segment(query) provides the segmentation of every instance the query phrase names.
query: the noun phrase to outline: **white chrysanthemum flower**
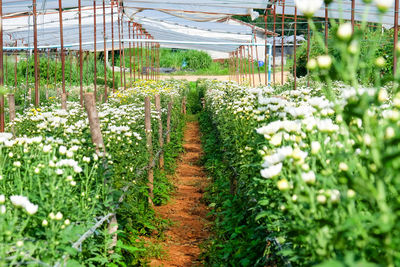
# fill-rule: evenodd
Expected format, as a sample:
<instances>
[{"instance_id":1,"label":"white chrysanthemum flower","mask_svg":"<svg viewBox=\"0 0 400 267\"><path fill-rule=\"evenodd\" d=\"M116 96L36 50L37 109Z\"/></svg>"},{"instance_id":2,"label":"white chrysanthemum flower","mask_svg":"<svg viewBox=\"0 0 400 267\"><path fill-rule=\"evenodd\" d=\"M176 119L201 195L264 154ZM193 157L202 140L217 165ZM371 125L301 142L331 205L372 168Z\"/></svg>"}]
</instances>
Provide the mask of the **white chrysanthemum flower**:
<instances>
[{"instance_id":1,"label":"white chrysanthemum flower","mask_svg":"<svg viewBox=\"0 0 400 267\"><path fill-rule=\"evenodd\" d=\"M352 24L348 22L347 23L341 24L338 29L337 34L340 39L346 41L348 41L351 37L353 33L353 31Z\"/></svg>"},{"instance_id":2,"label":"white chrysanthemum flower","mask_svg":"<svg viewBox=\"0 0 400 267\"><path fill-rule=\"evenodd\" d=\"M48 222L45 218L42 222L42 226L47 226L48 224Z\"/></svg>"},{"instance_id":3,"label":"white chrysanthemum flower","mask_svg":"<svg viewBox=\"0 0 400 267\"><path fill-rule=\"evenodd\" d=\"M54 218L54 219L60 221L58 220L62 220L63 216L64 215L60 212L57 212L57 213Z\"/></svg>"},{"instance_id":4,"label":"white chrysanthemum flower","mask_svg":"<svg viewBox=\"0 0 400 267\"><path fill-rule=\"evenodd\" d=\"M38 205L35 205L31 203L27 203L25 206L25 209L27 213L31 215L35 214L38 210Z\"/></svg>"},{"instance_id":5,"label":"white chrysanthemum flower","mask_svg":"<svg viewBox=\"0 0 400 267\"><path fill-rule=\"evenodd\" d=\"M317 10L320 9L323 3L323 0L295 0L295 4L301 13L308 17L312 17Z\"/></svg>"},{"instance_id":6,"label":"white chrysanthemum flower","mask_svg":"<svg viewBox=\"0 0 400 267\"><path fill-rule=\"evenodd\" d=\"M317 202L321 204L325 204L327 200L326 196L324 195L318 195L317 198Z\"/></svg>"},{"instance_id":7,"label":"white chrysanthemum flower","mask_svg":"<svg viewBox=\"0 0 400 267\"><path fill-rule=\"evenodd\" d=\"M64 146L60 146L59 148L59 152L61 155L65 155L67 151L67 148Z\"/></svg>"},{"instance_id":8,"label":"white chrysanthemum flower","mask_svg":"<svg viewBox=\"0 0 400 267\"><path fill-rule=\"evenodd\" d=\"M394 0L376 0L374 1L379 11L383 12L383 13L387 11L388 11L388 9L392 7L394 2Z\"/></svg>"},{"instance_id":9,"label":"white chrysanthemum flower","mask_svg":"<svg viewBox=\"0 0 400 267\"><path fill-rule=\"evenodd\" d=\"M306 173L302 173L301 176L304 182L310 184L314 184L316 180L316 177L314 172L312 171L310 171Z\"/></svg>"},{"instance_id":10,"label":"white chrysanthemum flower","mask_svg":"<svg viewBox=\"0 0 400 267\"><path fill-rule=\"evenodd\" d=\"M18 168L21 167L21 162L19 161L15 161L14 163L13 161L13 166L18 167Z\"/></svg>"},{"instance_id":11,"label":"white chrysanthemum flower","mask_svg":"<svg viewBox=\"0 0 400 267\"><path fill-rule=\"evenodd\" d=\"M261 170L261 176L265 178L272 178L280 174L280 173L282 169L282 163L278 163L280 164L273 165L265 169Z\"/></svg>"},{"instance_id":12,"label":"white chrysanthemum flower","mask_svg":"<svg viewBox=\"0 0 400 267\"><path fill-rule=\"evenodd\" d=\"M277 185L278 189L282 191L286 191L286 190L290 189L290 186L287 180L285 179L283 179L279 181L278 180Z\"/></svg>"},{"instance_id":13,"label":"white chrysanthemum flower","mask_svg":"<svg viewBox=\"0 0 400 267\"><path fill-rule=\"evenodd\" d=\"M3 195L0 195L0 204L1 204L5 203L5 195L1 194Z\"/></svg>"}]
</instances>

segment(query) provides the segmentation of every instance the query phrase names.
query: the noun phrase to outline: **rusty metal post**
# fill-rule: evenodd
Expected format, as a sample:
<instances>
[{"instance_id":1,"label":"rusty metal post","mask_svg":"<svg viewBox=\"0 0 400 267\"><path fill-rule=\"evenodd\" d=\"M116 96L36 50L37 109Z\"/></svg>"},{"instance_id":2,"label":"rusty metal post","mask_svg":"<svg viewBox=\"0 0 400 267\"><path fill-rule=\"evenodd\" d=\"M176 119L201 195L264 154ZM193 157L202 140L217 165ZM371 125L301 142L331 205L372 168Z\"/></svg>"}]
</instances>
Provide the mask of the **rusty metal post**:
<instances>
[{"instance_id":1,"label":"rusty metal post","mask_svg":"<svg viewBox=\"0 0 400 267\"><path fill-rule=\"evenodd\" d=\"M78 0L79 20L79 64L80 70L79 68L80 74L80 103L82 107L83 105L83 97L84 99L83 92L83 60L82 41L82 25L81 21L82 17L81 10L81 0Z\"/></svg>"},{"instance_id":2,"label":"rusty metal post","mask_svg":"<svg viewBox=\"0 0 400 267\"><path fill-rule=\"evenodd\" d=\"M113 10L114 0L111 0L111 22L112 46L112 78L113 92L115 92L115 59L114 42L114 14Z\"/></svg>"},{"instance_id":3,"label":"rusty metal post","mask_svg":"<svg viewBox=\"0 0 400 267\"><path fill-rule=\"evenodd\" d=\"M65 59L64 48L63 31L62 12L62 0L58 0L59 14L60 33L61 54L62 73L62 92L65 93L66 93L65 86Z\"/></svg>"},{"instance_id":4,"label":"rusty metal post","mask_svg":"<svg viewBox=\"0 0 400 267\"><path fill-rule=\"evenodd\" d=\"M4 82L3 63L3 25L2 21L3 13L2 0L0 0L0 86L4 86ZM5 128L5 120L4 107L5 103L4 102L4 95L0 95L0 132L4 132Z\"/></svg>"},{"instance_id":5,"label":"rusty metal post","mask_svg":"<svg viewBox=\"0 0 400 267\"><path fill-rule=\"evenodd\" d=\"M328 7L325 3L325 45L327 49L328 46Z\"/></svg>"},{"instance_id":6,"label":"rusty metal post","mask_svg":"<svg viewBox=\"0 0 400 267\"><path fill-rule=\"evenodd\" d=\"M307 53L307 62L309 62L310 58L310 37L311 39L310 34L310 26L308 22L307 24ZM309 86L310 82L310 80L309 71L307 67L307 86Z\"/></svg>"},{"instance_id":7,"label":"rusty metal post","mask_svg":"<svg viewBox=\"0 0 400 267\"><path fill-rule=\"evenodd\" d=\"M273 14L273 35L274 33L273 40L273 65L272 69L273 75L273 82L275 85L276 81L276 46L276 2L274 3Z\"/></svg>"},{"instance_id":8,"label":"rusty metal post","mask_svg":"<svg viewBox=\"0 0 400 267\"><path fill-rule=\"evenodd\" d=\"M296 71L297 65L297 58L296 54L297 48L297 6L295 6L294 19L295 20L294 25L294 61L293 66L294 84L294 90L296 90L297 86L297 69Z\"/></svg>"},{"instance_id":9,"label":"rusty metal post","mask_svg":"<svg viewBox=\"0 0 400 267\"><path fill-rule=\"evenodd\" d=\"M107 80L107 67L108 55L106 39L106 28L105 5L105 0L103 0L102 4L103 16L103 32L104 50L104 87L105 85L104 92L104 102L107 102L108 98L108 92L107 87L108 89Z\"/></svg>"},{"instance_id":10,"label":"rusty metal post","mask_svg":"<svg viewBox=\"0 0 400 267\"><path fill-rule=\"evenodd\" d=\"M48 49L47 52L47 74L46 89L46 99L48 99L49 82L49 78L50 62L50 49Z\"/></svg>"},{"instance_id":11,"label":"rusty metal post","mask_svg":"<svg viewBox=\"0 0 400 267\"><path fill-rule=\"evenodd\" d=\"M38 70L38 59L37 40L37 17L36 4L36 0L34 0L32 1L33 9L33 16L34 36L34 65L35 85L35 106L38 106L39 104L39 89Z\"/></svg>"},{"instance_id":12,"label":"rusty metal post","mask_svg":"<svg viewBox=\"0 0 400 267\"><path fill-rule=\"evenodd\" d=\"M144 79L143 73L142 69L143 71L143 42L140 42L140 67L139 71L141 76L141 79ZM142 27L141 29L140 27L140 39L144 38L143 37Z\"/></svg>"},{"instance_id":13,"label":"rusty metal post","mask_svg":"<svg viewBox=\"0 0 400 267\"><path fill-rule=\"evenodd\" d=\"M249 52L249 55L251 57L249 63L250 68L251 66L252 78L253 82L252 83L254 88L255 86L255 76L254 59L254 55L253 48L254 50L254 45L250 46L249 45L249 50L251 47L251 56Z\"/></svg>"},{"instance_id":14,"label":"rusty metal post","mask_svg":"<svg viewBox=\"0 0 400 267\"><path fill-rule=\"evenodd\" d=\"M119 2L117 2L118 12L118 28L119 46L119 57L120 75L120 88L123 84L122 67L122 61L121 57L122 53L121 48L122 50L121 39L121 17L120 11L121 13L120 6Z\"/></svg>"},{"instance_id":15,"label":"rusty metal post","mask_svg":"<svg viewBox=\"0 0 400 267\"><path fill-rule=\"evenodd\" d=\"M57 82L57 69L58 63L57 65L58 56L57 49L55 49L55 67L54 82L55 89L58 93Z\"/></svg>"},{"instance_id":16,"label":"rusty metal post","mask_svg":"<svg viewBox=\"0 0 400 267\"><path fill-rule=\"evenodd\" d=\"M399 10L399 0L395 0L394 21L394 47L393 66L393 73L396 74L397 68L397 56L396 51L398 44L398 28Z\"/></svg>"},{"instance_id":17,"label":"rusty metal post","mask_svg":"<svg viewBox=\"0 0 400 267\"><path fill-rule=\"evenodd\" d=\"M69 78L69 85L71 88L72 84L72 68L73 64L72 55L72 51L70 50L68 50L69 61L70 65Z\"/></svg>"},{"instance_id":18,"label":"rusty metal post","mask_svg":"<svg viewBox=\"0 0 400 267\"><path fill-rule=\"evenodd\" d=\"M18 54L19 53L15 52L15 56L14 71L14 85L16 88L17 84L17 66L18 58ZM17 48L17 41L15 41L15 45Z\"/></svg>"},{"instance_id":19,"label":"rusty metal post","mask_svg":"<svg viewBox=\"0 0 400 267\"><path fill-rule=\"evenodd\" d=\"M251 64L250 60L251 62L250 55L251 57L250 52L250 46L247 46L247 61L246 63L248 67L249 81L249 85L253 84L252 83L252 73Z\"/></svg>"},{"instance_id":20,"label":"rusty metal post","mask_svg":"<svg viewBox=\"0 0 400 267\"><path fill-rule=\"evenodd\" d=\"M264 59L264 64L265 72L264 70L265 80L265 85L269 84L268 83L267 78L268 73L267 66L266 61L267 63L267 52L268 54L267 48L268 50L267 46L268 40L267 41L268 19L268 10L269 12L268 6L265 10L264 20L265 38L265 49L264 54L265 52Z\"/></svg>"},{"instance_id":21,"label":"rusty metal post","mask_svg":"<svg viewBox=\"0 0 400 267\"><path fill-rule=\"evenodd\" d=\"M94 82L94 101L97 102L97 32L96 25L97 21L96 16L96 0L93 0L93 20L94 26L93 24L94 30Z\"/></svg>"},{"instance_id":22,"label":"rusty metal post","mask_svg":"<svg viewBox=\"0 0 400 267\"><path fill-rule=\"evenodd\" d=\"M123 80L124 90L126 90L126 73L125 68L126 70L125 55L125 42L121 42L122 46L122 52L123 58L122 56L123 62L122 66L123 68ZM124 19L123 12L121 12L121 13L121 38L124 39L124 22L123 17ZM123 8L121 7L120 7L121 9Z\"/></svg>"},{"instance_id":23,"label":"rusty metal post","mask_svg":"<svg viewBox=\"0 0 400 267\"><path fill-rule=\"evenodd\" d=\"M240 53L240 58L239 62L240 66L240 71L239 76L240 82L239 82L241 85L243 81L246 74L244 73L246 72L244 66L244 62L243 57L244 59L243 50L243 46L241 46L239 51Z\"/></svg>"},{"instance_id":24,"label":"rusty metal post","mask_svg":"<svg viewBox=\"0 0 400 267\"><path fill-rule=\"evenodd\" d=\"M133 77L132 72L132 44L133 43L129 42L129 54L130 60L129 58L130 66L130 85L132 82L132 75ZM128 21L128 38L131 39L131 21Z\"/></svg>"},{"instance_id":25,"label":"rusty metal post","mask_svg":"<svg viewBox=\"0 0 400 267\"><path fill-rule=\"evenodd\" d=\"M135 82L136 80L136 42L133 42L133 78ZM135 34L136 24L133 24L132 33L132 39L135 39Z\"/></svg>"},{"instance_id":26,"label":"rusty metal post","mask_svg":"<svg viewBox=\"0 0 400 267\"><path fill-rule=\"evenodd\" d=\"M285 0L283 0L282 13L282 21L281 30L282 28L281 35L281 70L281 84L284 84L284 34L285 36L284 31L285 13Z\"/></svg>"},{"instance_id":27,"label":"rusty metal post","mask_svg":"<svg viewBox=\"0 0 400 267\"><path fill-rule=\"evenodd\" d=\"M351 6L351 22L353 31L354 33L355 19L355 0L350 0L352 1Z\"/></svg>"}]
</instances>

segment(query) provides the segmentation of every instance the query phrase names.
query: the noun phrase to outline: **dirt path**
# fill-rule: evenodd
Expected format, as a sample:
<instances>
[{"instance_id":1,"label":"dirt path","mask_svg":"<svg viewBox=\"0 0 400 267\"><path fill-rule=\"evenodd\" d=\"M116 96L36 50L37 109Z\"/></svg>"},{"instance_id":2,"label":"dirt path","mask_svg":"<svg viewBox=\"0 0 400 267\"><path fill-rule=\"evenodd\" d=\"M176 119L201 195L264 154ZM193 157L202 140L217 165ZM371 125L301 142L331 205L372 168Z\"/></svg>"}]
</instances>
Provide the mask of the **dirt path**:
<instances>
[{"instance_id":1,"label":"dirt path","mask_svg":"<svg viewBox=\"0 0 400 267\"><path fill-rule=\"evenodd\" d=\"M166 205L155 208L157 213L163 218L172 220L173 224L166 232L166 239L163 244L164 249L167 255L163 260L155 259L151 261L150 266L177 266L181 267L188 266L198 266L202 264L197 260L201 252L199 246L209 235L206 215L208 212L207 207L201 201L204 190L207 184L207 178L202 168L198 162L201 158L202 150L200 140L199 126L197 122L188 122L185 132L184 139L184 146L185 152L181 157L176 173L177 176L176 181L177 190L170 202Z\"/></svg>"}]
</instances>

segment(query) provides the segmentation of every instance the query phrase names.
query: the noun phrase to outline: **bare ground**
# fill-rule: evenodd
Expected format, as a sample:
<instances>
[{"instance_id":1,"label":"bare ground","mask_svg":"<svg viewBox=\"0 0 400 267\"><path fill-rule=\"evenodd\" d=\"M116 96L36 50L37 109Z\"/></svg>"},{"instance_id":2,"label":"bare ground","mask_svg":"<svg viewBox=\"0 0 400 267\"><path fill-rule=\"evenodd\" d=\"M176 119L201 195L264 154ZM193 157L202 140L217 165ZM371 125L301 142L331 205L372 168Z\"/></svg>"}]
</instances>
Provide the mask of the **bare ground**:
<instances>
[{"instance_id":1,"label":"bare ground","mask_svg":"<svg viewBox=\"0 0 400 267\"><path fill-rule=\"evenodd\" d=\"M185 153L181 156L176 173L177 177L176 182L177 189L175 194L169 203L163 206L155 207L157 214L165 219L170 219L173 224L165 233L166 238L162 245L167 255L161 259L152 259L149 265L154 267L159 266L177 266L181 267L190 266L200 266L201 262L198 259L201 252L199 246L209 235L208 224L206 217L208 211L207 207L202 201L203 193L207 183L207 178L202 167L198 163L203 152L201 147L200 138L199 127L197 122L188 122L185 132L184 139L184 145Z\"/></svg>"}]
</instances>

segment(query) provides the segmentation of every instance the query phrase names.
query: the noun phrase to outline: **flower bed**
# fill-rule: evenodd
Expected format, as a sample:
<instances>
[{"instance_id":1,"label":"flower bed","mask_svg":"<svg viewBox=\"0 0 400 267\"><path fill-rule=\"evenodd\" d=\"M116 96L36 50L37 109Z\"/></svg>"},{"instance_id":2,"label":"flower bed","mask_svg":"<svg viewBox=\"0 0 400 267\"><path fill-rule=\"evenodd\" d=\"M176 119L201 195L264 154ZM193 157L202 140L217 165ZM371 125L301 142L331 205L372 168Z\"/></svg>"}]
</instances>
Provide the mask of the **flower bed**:
<instances>
[{"instance_id":1,"label":"flower bed","mask_svg":"<svg viewBox=\"0 0 400 267\"><path fill-rule=\"evenodd\" d=\"M58 109L58 102L38 108L31 108L18 115L14 123L8 125L8 130L16 132L16 138L7 133L0 135L0 246L0 263L7 265L28 264L49 264L62 263L63 258L74 264L96 265L108 262L130 262L135 265L140 259L140 252L145 250L138 240L139 236L156 228L151 208L148 203L148 193L145 167L149 165L149 155L147 151L144 124L144 97L160 94L162 101L162 119L165 126L168 101L173 101L171 137L172 142L165 146L166 159L177 152L182 134L181 98L185 92L185 83L172 82L137 82L133 88L112 94L108 103L97 105L106 152L97 154L91 140L87 116L85 111L78 103L68 102L68 111ZM114 211L118 205L117 216L119 224L119 240L113 254L109 253L109 244L112 237L108 234L107 223L95 231L93 236L84 241L80 253L70 246L102 216ZM168 186L165 175L159 174L155 179L156 195L155 199L165 197L156 194L165 194ZM152 114L153 150L158 152L158 115L153 105ZM124 203L117 203L123 192L121 188L129 186Z\"/></svg>"},{"instance_id":2,"label":"flower bed","mask_svg":"<svg viewBox=\"0 0 400 267\"><path fill-rule=\"evenodd\" d=\"M240 259L246 265L280 264L311 265L324 262L338 266L352 266L356 264L366 266L367 262L392 266L400 265L400 255L396 252L399 240L399 196L400 126L398 122L400 117L400 94L389 100L386 89L351 88L340 83L334 83L335 102L328 101L323 95L323 84L314 84L310 87L299 86L297 90L287 90L283 87L271 88L249 88L232 83L206 82L205 98L207 109L217 130L224 155L230 166L236 169L236 179L230 183L236 187L235 194L215 204L215 212L222 222L216 225L226 229L224 245L218 240L212 249L223 254L219 260L231 263ZM234 249L228 246L234 244Z\"/></svg>"}]
</instances>

